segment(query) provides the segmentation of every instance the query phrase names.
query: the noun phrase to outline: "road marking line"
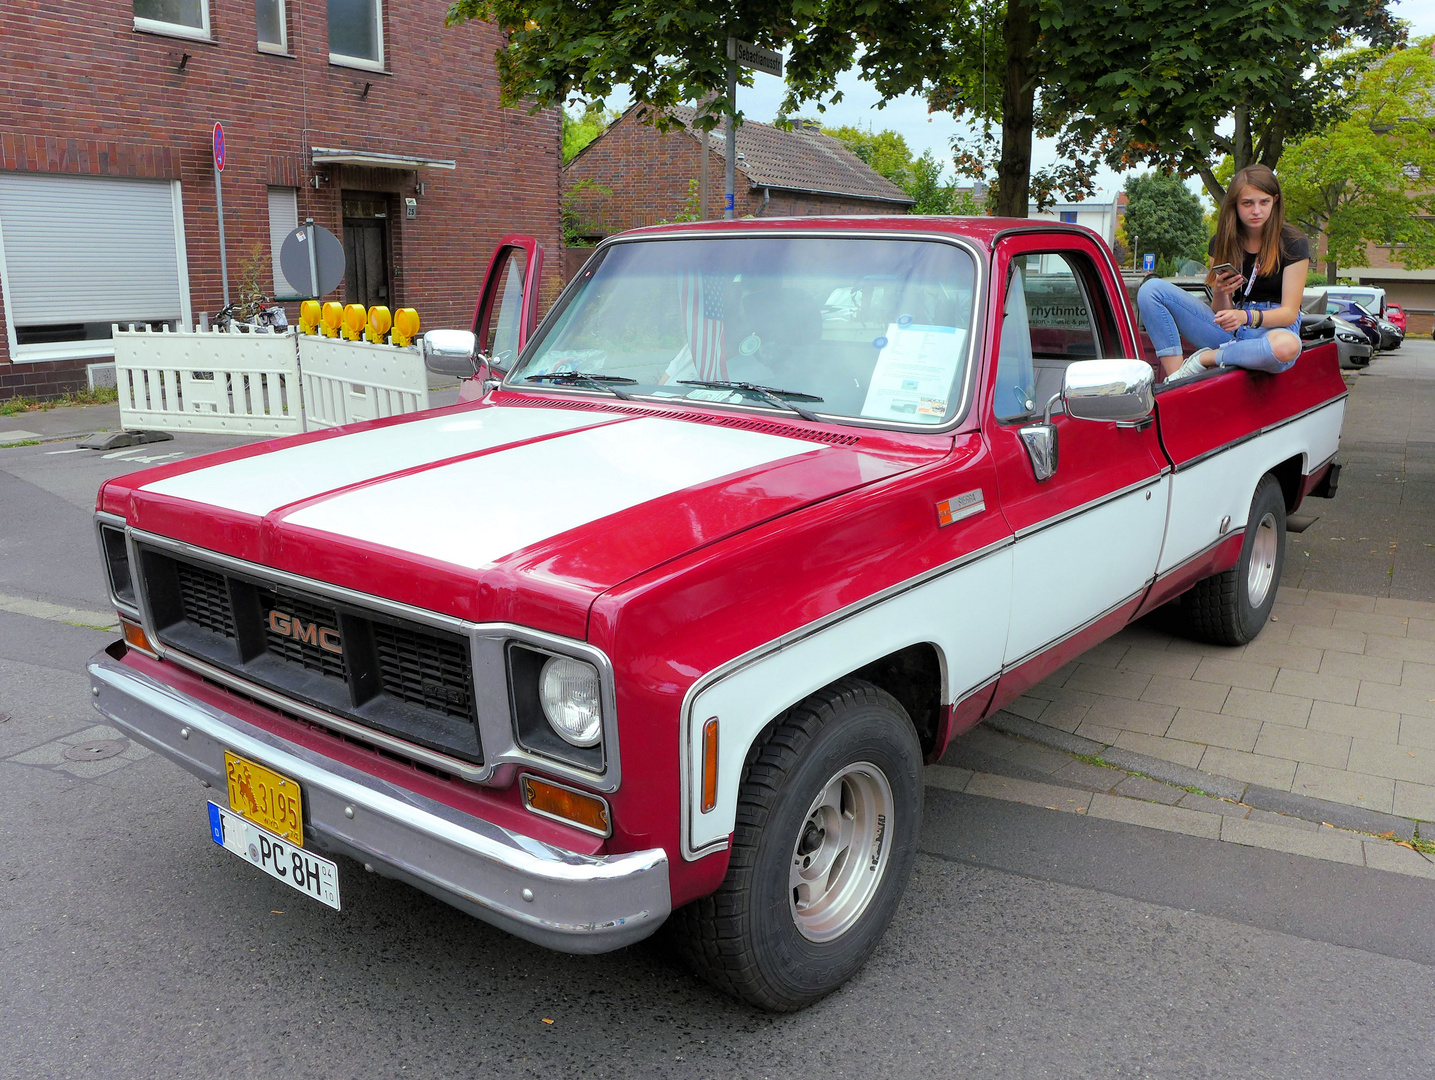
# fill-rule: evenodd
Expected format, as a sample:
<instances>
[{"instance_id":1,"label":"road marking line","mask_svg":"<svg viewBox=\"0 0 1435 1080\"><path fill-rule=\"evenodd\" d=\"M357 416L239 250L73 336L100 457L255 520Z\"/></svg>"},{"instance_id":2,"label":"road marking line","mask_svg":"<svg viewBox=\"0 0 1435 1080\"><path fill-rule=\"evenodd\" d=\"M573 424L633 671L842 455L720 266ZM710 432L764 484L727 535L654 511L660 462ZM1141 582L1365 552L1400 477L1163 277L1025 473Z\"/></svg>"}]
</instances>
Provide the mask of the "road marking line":
<instances>
[{"instance_id":1,"label":"road marking line","mask_svg":"<svg viewBox=\"0 0 1435 1080\"><path fill-rule=\"evenodd\" d=\"M0 610L92 629L109 630L118 628L118 617L113 613L101 613L4 594L0 594Z\"/></svg>"},{"instance_id":2,"label":"road marking line","mask_svg":"<svg viewBox=\"0 0 1435 1080\"><path fill-rule=\"evenodd\" d=\"M78 447L65 449L54 451L46 452L46 456L51 456L81 452L85 452L86 448Z\"/></svg>"}]
</instances>

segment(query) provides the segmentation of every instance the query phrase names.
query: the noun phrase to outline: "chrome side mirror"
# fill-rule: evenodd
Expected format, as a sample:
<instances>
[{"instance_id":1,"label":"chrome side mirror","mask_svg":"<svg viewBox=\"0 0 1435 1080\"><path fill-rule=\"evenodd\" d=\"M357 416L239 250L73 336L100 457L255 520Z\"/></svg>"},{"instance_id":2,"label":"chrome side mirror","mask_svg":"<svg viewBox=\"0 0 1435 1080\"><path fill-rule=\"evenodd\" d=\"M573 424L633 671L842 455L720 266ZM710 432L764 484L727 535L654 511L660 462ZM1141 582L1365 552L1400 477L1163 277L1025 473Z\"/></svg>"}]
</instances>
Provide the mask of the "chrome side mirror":
<instances>
[{"instance_id":1,"label":"chrome side mirror","mask_svg":"<svg viewBox=\"0 0 1435 1080\"><path fill-rule=\"evenodd\" d=\"M470 331L444 329L429 330L422 337L422 349L426 368L433 373L468 379L477 373L478 365L475 360L476 336Z\"/></svg>"},{"instance_id":2,"label":"chrome side mirror","mask_svg":"<svg viewBox=\"0 0 1435 1080\"><path fill-rule=\"evenodd\" d=\"M1147 362L1135 359L1115 358L1076 361L1065 369L1061 394L1068 415L1078 419L1124 423L1140 421L1150 416L1154 409L1153 370Z\"/></svg>"},{"instance_id":3,"label":"chrome side mirror","mask_svg":"<svg viewBox=\"0 0 1435 1080\"><path fill-rule=\"evenodd\" d=\"M1051 420L1053 410L1059 401L1072 418L1131 424L1146 420L1154 410L1153 371L1149 364L1140 360L1116 358L1072 362L1065 370L1061 392L1047 401L1041 422L1024 425L1017 432L1027 450L1035 479L1040 482L1049 479L1056 472L1058 460L1058 432Z\"/></svg>"}]
</instances>

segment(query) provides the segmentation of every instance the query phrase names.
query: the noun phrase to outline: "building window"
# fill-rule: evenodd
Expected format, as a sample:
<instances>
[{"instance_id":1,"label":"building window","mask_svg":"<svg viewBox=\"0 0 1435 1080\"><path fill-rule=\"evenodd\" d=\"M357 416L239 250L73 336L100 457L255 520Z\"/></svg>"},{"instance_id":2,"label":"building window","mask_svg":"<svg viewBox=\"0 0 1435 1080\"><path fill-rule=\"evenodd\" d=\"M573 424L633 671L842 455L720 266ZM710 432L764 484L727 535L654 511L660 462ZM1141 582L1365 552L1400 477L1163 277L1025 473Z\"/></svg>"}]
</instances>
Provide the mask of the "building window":
<instances>
[{"instance_id":1,"label":"building window","mask_svg":"<svg viewBox=\"0 0 1435 1080\"><path fill-rule=\"evenodd\" d=\"M0 174L0 271L11 359L27 362L113 355L112 324L189 324L191 317L180 182L14 172Z\"/></svg>"},{"instance_id":2,"label":"building window","mask_svg":"<svg viewBox=\"0 0 1435 1080\"><path fill-rule=\"evenodd\" d=\"M256 0L257 45L260 51L279 53L287 53L287 17L285 0Z\"/></svg>"},{"instance_id":3,"label":"building window","mask_svg":"<svg viewBox=\"0 0 1435 1080\"><path fill-rule=\"evenodd\" d=\"M280 254L285 240L298 226L296 188L271 186L268 190L269 230L271 248L273 285L271 296L276 299L291 299L307 294L287 281L280 264Z\"/></svg>"},{"instance_id":4,"label":"building window","mask_svg":"<svg viewBox=\"0 0 1435 1080\"><path fill-rule=\"evenodd\" d=\"M1076 224L1078 215L1076 211L1062 211L1059 216L1062 223Z\"/></svg>"},{"instance_id":5,"label":"building window","mask_svg":"<svg viewBox=\"0 0 1435 1080\"><path fill-rule=\"evenodd\" d=\"M134 0L134 25L136 29L195 38L210 38L208 0Z\"/></svg>"},{"instance_id":6,"label":"building window","mask_svg":"<svg viewBox=\"0 0 1435 1080\"><path fill-rule=\"evenodd\" d=\"M351 66L366 67L383 70L383 44L381 0L327 0L330 62Z\"/></svg>"}]
</instances>

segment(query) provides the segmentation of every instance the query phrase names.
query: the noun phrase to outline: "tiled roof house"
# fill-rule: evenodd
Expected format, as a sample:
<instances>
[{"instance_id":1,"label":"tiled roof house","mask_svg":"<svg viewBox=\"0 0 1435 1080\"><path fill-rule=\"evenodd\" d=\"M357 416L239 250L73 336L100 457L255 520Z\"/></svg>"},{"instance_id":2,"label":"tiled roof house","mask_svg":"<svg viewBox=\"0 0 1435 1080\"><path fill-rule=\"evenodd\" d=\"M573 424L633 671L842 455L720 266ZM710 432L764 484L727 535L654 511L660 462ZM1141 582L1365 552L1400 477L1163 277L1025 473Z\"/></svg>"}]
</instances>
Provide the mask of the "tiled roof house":
<instances>
[{"instance_id":1,"label":"tiled roof house","mask_svg":"<svg viewBox=\"0 0 1435 1080\"><path fill-rule=\"evenodd\" d=\"M678 125L663 133L644 121L645 106L635 104L564 167L564 186L573 215L584 238L596 239L630 228L670 221L722 217L725 161L725 134L720 128L707 135L708 183L706 207L697 205L703 138L692 126L696 110L682 106L669 110ZM906 213L914 202L902 189L873 170L839 140L825 135L814 125L795 122L792 131L746 120L736 131L735 205L738 216L878 215Z\"/></svg>"}]
</instances>

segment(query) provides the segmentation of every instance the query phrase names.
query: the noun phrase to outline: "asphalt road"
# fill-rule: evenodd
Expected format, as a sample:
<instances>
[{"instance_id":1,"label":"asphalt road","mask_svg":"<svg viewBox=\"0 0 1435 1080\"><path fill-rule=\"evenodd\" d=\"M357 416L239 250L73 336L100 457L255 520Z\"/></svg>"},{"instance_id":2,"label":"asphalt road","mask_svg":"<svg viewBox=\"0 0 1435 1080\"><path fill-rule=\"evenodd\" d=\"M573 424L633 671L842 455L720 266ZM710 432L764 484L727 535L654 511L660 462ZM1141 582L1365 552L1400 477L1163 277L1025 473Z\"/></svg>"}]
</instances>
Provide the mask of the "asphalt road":
<instances>
[{"instance_id":1,"label":"asphalt road","mask_svg":"<svg viewBox=\"0 0 1435 1080\"><path fill-rule=\"evenodd\" d=\"M766 1017L710 991L669 960L660 940L601 957L564 957L515 940L404 886L340 862L344 910L335 913L262 876L209 841L203 789L177 767L133 747L102 761L68 761L62 751L97 734L82 665L111 635L62 622L0 611L0 832L0 1078L75 1077L761 1077L1429 1077L1435 1070L1429 1014L1435 887L1411 878L932 790L918 867L897 920L870 965L842 991L795 1017ZM105 612L89 518L96 483L133 465L52 445L0 450L0 593ZM193 453L231 440L182 437L145 453Z\"/></svg>"}]
</instances>

